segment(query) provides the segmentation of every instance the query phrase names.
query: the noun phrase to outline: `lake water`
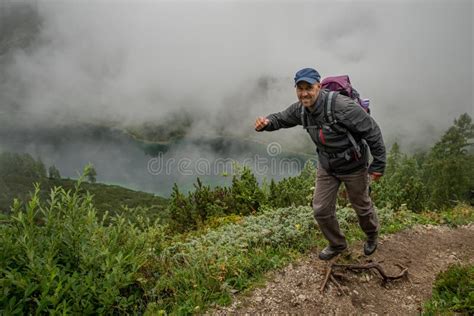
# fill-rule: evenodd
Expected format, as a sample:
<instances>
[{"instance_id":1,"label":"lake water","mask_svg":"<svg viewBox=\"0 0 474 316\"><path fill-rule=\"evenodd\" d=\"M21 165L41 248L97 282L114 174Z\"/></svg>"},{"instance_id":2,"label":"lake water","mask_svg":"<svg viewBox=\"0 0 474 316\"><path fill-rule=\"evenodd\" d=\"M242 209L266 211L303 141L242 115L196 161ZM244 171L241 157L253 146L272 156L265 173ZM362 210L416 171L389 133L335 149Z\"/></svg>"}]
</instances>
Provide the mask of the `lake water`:
<instances>
[{"instance_id":1,"label":"lake water","mask_svg":"<svg viewBox=\"0 0 474 316\"><path fill-rule=\"evenodd\" d=\"M62 177L77 178L78 174L89 161L93 164L98 174L97 181L110 184L114 184L163 196L169 196L174 182L183 190L190 190L199 176L205 184L220 185L229 184L236 162L250 167L261 181L265 178L278 180L282 178L298 174L307 159L315 158L307 155L283 152L279 143L261 144L251 141L227 137L219 137L203 139L184 139L166 144L148 143L137 140L122 130L84 126L72 128L32 130L0 130L0 150L16 152L26 152L43 161L47 168L54 164L60 171Z\"/></svg>"}]
</instances>

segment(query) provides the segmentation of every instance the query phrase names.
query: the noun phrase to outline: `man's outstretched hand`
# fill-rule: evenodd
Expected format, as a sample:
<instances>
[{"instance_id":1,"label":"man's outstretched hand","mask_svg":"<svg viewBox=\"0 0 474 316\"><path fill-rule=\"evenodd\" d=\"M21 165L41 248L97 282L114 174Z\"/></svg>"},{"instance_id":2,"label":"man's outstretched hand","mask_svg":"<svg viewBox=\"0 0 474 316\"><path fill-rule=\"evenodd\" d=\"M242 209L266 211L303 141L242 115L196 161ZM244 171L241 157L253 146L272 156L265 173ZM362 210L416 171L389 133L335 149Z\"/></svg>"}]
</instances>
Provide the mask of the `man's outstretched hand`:
<instances>
[{"instance_id":1,"label":"man's outstretched hand","mask_svg":"<svg viewBox=\"0 0 474 316\"><path fill-rule=\"evenodd\" d=\"M261 131L270 123L269 119L268 119L264 117L259 117L256 119L255 126L255 130L257 131Z\"/></svg>"},{"instance_id":2,"label":"man's outstretched hand","mask_svg":"<svg viewBox=\"0 0 474 316\"><path fill-rule=\"evenodd\" d=\"M383 173L375 172L371 172L370 175L371 180L375 182L379 180L381 178L382 174Z\"/></svg>"}]
</instances>

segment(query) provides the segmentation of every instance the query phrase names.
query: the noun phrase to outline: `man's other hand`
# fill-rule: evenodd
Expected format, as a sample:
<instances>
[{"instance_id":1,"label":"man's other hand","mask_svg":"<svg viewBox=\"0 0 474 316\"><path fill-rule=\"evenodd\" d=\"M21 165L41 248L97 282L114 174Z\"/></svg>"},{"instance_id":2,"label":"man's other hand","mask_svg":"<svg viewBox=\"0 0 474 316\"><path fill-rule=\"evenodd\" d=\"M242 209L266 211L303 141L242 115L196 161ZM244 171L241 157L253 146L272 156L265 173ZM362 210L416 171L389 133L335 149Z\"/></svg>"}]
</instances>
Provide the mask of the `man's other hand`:
<instances>
[{"instance_id":1,"label":"man's other hand","mask_svg":"<svg viewBox=\"0 0 474 316\"><path fill-rule=\"evenodd\" d=\"M371 180L375 182L379 180L382 175L382 173L377 172L374 172L370 173Z\"/></svg>"},{"instance_id":2,"label":"man's other hand","mask_svg":"<svg viewBox=\"0 0 474 316\"><path fill-rule=\"evenodd\" d=\"M257 131L261 131L271 122L265 117L259 117L256 119L255 126L255 130Z\"/></svg>"}]
</instances>

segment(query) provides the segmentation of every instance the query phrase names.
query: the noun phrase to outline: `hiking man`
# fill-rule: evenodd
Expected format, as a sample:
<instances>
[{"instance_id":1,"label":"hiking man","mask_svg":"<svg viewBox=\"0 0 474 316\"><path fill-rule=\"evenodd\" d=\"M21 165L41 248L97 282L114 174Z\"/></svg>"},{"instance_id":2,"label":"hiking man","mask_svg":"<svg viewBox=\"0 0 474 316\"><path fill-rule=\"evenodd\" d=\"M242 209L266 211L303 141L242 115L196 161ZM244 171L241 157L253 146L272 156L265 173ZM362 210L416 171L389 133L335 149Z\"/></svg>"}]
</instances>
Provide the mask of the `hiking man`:
<instances>
[{"instance_id":1,"label":"hiking man","mask_svg":"<svg viewBox=\"0 0 474 316\"><path fill-rule=\"evenodd\" d=\"M296 95L299 101L291 105L284 111L257 118L255 124L255 131L270 131L302 125L309 134L317 149L318 157L318 164L315 190L313 200L314 216L323 234L330 244L320 252L319 258L323 260L329 260L347 248L347 243L336 218L336 202L338 189L342 181L345 185L349 199L358 216L359 224L367 237L364 247L364 255L370 255L376 250L379 227L378 218L369 194L369 174L372 181L377 181L383 174L385 167L385 147L379 127L373 118L354 100L339 93L321 88L320 75L315 69L305 68L296 73L295 78ZM369 149L373 159L369 167Z\"/></svg>"}]
</instances>

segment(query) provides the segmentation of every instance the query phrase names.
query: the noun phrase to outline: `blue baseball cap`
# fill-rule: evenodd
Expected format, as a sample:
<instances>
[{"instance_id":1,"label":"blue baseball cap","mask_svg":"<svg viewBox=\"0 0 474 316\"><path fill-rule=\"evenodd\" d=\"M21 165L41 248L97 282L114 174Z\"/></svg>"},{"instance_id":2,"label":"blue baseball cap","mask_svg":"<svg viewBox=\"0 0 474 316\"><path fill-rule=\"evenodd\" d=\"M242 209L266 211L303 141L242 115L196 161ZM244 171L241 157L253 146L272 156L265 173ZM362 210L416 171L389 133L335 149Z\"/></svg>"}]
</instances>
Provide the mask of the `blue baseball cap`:
<instances>
[{"instance_id":1,"label":"blue baseball cap","mask_svg":"<svg viewBox=\"0 0 474 316\"><path fill-rule=\"evenodd\" d=\"M320 74L315 69L309 68L305 68L300 70L295 74L295 85L302 81L308 82L309 84L313 84L317 82L319 83L321 78Z\"/></svg>"}]
</instances>

